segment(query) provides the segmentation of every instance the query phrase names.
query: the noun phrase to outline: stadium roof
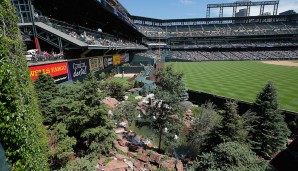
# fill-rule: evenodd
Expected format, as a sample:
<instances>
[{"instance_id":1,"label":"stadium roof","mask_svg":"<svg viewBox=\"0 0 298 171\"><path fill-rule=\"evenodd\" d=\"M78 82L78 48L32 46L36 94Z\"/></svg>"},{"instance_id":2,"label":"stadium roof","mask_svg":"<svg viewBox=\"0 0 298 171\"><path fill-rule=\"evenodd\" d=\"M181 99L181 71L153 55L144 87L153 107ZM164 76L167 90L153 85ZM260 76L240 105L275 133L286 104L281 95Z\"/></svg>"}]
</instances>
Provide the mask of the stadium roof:
<instances>
[{"instance_id":1,"label":"stadium roof","mask_svg":"<svg viewBox=\"0 0 298 171\"><path fill-rule=\"evenodd\" d=\"M105 32L118 36L123 37L129 38L143 37L143 35L137 31L127 23L119 18L113 12L109 11L105 8L103 6L98 0L83 0L85 1L79 0L34 0L33 3L37 11L38 11L43 15L75 25L78 25L90 28L96 30L100 28Z\"/></svg>"}]
</instances>

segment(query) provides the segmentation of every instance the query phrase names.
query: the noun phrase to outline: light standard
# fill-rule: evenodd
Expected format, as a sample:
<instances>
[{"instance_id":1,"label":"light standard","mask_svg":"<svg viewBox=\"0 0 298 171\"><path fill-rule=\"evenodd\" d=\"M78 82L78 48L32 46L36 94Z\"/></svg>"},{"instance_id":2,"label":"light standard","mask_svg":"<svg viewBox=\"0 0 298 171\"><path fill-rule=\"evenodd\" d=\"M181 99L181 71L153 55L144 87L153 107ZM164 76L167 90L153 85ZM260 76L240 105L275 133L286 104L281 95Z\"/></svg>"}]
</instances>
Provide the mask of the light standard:
<instances>
[{"instance_id":1,"label":"light standard","mask_svg":"<svg viewBox=\"0 0 298 171\"><path fill-rule=\"evenodd\" d=\"M35 24L34 11L34 10L31 0L28 0L29 7L31 19L32 20L32 24L34 39L36 49L38 49L38 54L42 53L41 52L40 45L39 47L39 42L37 36L37 32Z\"/></svg>"}]
</instances>

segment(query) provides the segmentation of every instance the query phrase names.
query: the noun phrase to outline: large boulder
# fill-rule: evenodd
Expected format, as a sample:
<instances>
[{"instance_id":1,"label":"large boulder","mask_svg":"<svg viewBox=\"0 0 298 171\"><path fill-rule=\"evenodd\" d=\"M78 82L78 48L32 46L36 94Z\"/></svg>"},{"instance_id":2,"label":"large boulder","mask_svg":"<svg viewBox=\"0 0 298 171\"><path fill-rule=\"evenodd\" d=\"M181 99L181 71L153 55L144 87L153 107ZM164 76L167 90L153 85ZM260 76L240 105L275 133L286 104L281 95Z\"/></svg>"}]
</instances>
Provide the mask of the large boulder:
<instances>
[{"instance_id":1,"label":"large boulder","mask_svg":"<svg viewBox=\"0 0 298 171\"><path fill-rule=\"evenodd\" d=\"M142 156L138 156L138 160L139 160L146 163L148 162L148 157L144 155L140 155Z\"/></svg>"},{"instance_id":2,"label":"large boulder","mask_svg":"<svg viewBox=\"0 0 298 171\"><path fill-rule=\"evenodd\" d=\"M184 164L180 161L182 160L178 160L176 164L176 170L179 171L183 171L184 170L183 165Z\"/></svg>"},{"instance_id":3,"label":"large boulder","mask_svg":"<svg viewBox=\"0 0 298 171\"><path fill-rule=\"evenodd\" d=\"M128 147L123 147L119 145L118 141L115 140L113 143L115 148L123 152L127 153L128 151Z\"/></svg>"},{"instance_id":4,"label":"large boulder","mask_svg":"<svg viewBox=\"0 0 298 171\"><path fill-rule=\"evenodd\" d=\"M113 160L107 164L104 168L105 171L124 171L128 170L128 165L122 161L117 160Z\"/></svg>"},{"instance_id":5,"label":"large boulder","mask_svg":"<svg viewBox=\"0 0 298 171\"><path fill-rule=\"evenodd\" d=\"M136 158L137 157L136 153L130 152L128 152L128 156L132 158Z\"/></svg>"},{"instance_id":6,"label":"large boulder","mask_svg":"<svg viewBox=\"0 0 298 171\"><path fill-rule=\"evenodd\" d=\"M164 156L156 152L152 152L149 157L150 162L153 163L160 163L160 162L162 158Z\"/></svg>"},{"instance_id":7,"label":"large boulder","mask_svg":"<svg viewBox=\"0 0 298 171\"><path fill-rule=\"evenodd\" d=\"M137 160L134 162L134 170L138 170L136 171L143 170L145 168L145 164L141 161Z\"/></svg>"},{"instance_id":8,"label":"large boulder","mask_svg":"<svg viewBox=\"0 0 298 171\"><path fill-rule=\"evenodd\" d=\"M160 167L166 170L172 171L170 170L175 170L175 163L176 163L175 159L171 159L163 161L160 163Z\"/></svg>"},{"instance_id":9,"label":"large boulder","mask_svg":"<svg viewBox=\"0 0 298 171\"><path fill-rule=\"evenodd\" d=\"M129 159L129 157L119 154L115 154L115 158L117 158L119 160L123 161L125 159Z\"/></svg>"}]
</instances>

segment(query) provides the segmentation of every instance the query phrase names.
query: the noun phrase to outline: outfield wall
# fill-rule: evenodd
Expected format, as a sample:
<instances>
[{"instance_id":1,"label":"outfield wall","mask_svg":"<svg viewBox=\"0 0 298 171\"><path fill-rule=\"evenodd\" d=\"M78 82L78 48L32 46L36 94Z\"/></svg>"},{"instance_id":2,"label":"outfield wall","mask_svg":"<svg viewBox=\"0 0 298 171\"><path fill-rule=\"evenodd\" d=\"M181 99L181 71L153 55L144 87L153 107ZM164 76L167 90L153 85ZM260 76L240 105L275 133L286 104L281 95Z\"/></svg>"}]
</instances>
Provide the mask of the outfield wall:
<instances>
[{"instance_id":1,"label":"outfield wall","mask_svg":"<svg viewBox=\"0 0 298 171\"><path fill-rule=\"evenodd\" d=\"M197 91L192 90L188 90L189 97L189 101L190 101L195 104L200 105L204 104L208 102L212 102L218 109L224 109L225 106L224 106L227 101L230 100L235 100L235 99L225 97L211 94ZM237 103L238 101L238 111L240 115L244 114L246 111L252 108L252 103L250 103L236 99ZM298 113L296 112L284 110L281 110L282 114L285 116L285 120L288 124L291 120L292 121L296 118L294 117L298 117Z\"/></svg>"}]
</instances>

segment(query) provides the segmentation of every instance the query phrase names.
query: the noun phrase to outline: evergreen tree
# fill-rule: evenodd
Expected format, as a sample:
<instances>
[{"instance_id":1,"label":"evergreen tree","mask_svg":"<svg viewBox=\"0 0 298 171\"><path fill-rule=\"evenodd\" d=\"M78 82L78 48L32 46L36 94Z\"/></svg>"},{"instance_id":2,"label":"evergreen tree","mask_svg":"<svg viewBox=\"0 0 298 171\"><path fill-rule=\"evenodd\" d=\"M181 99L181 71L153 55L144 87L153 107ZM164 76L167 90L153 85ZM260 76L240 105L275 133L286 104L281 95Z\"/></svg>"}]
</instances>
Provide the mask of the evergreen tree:
<instances>
[{"instance_id":1,"label":"evergreen tree","mask_svg":"<svg viewBox=\"0 0 298 171\"><path fill-rule=\"evenodd\" d=\"M122 118L124 118L128 121L129 125L134 122L140 112L137 109L136 111L137 103L128 101L124 101L117 105L117 106L113 113L114 114L113 118L117 121L120 122Z\"/></svg>"},{"instance_id":2,"label":"evergreen tree","mask_svg":"<svg viewBox=\"0 0 298 171\"><path fill-rule=\"evenodd\" d=\"M257 114L258 118L255 124L255 129L250 133L252 138L251 139L252 146L254 151L259 155L264 157L277 152L285 147L285 143L287 142L287 137L289 136L290 132L285 122L283 117L280 112L278 103L276 90L272 82L268 82L268 83L258 95L253 105L253 111Z\"/></svg>"},{"instance_id":3,"label":"evergreen tree","mask_svg":"<svg viewBox=\"0 0 298 171\"><path fill-rule=\"evenodd\" d=\"M172 138L176 136L174 135L179 135L180 130L179 130L181 122L181 120L177 114L179 113L179 99L175 94L171 94L167 91L162 91L158 89L157 89L154 94L155 94L155 100L153 104L147 108L146 113L145 119L151 123L151 128L155 130L159 136L159 143L158 147L160 151L161 147L162 138ZM165 132L165 128L168 128L168 131L166 131ZM164 136L166 132L167 136Z\"/></svg>"},{"instance_id":4,"label":"evergreen tree","mask_svg":"<svg viewBox=\"0 0 298 171\"><path fill-rule=\"evenodd\" d=\"M183 81L183 73L178 72L174 71L173 67L171 65L164 68L161 68L156 74L155 72L156 84L162 91L167 91L175 96L177 96L179 101L187 100L188 99L188 95Z\"/></svg>"},{"instance_id":5,"label":"evergreen tree","mask_svg":"<svg viewBox=\"0 0 298 171\"><path fill-rule=\"evenodd\" d=\"M202 106L201 113L197 116L195 117L195 121L193 125L191 126L191 130L188 136L189 142L199 151L202 145L206 139L208 134L210 133L219 122L221 118L220 116L214 108L215 108L213 104L211 103L206 103L208 104Z\"/></svg>"},{"instance_id":6,"label":"evergreen tree","mask_svg":"<svg viewBox=\"0 0 298 171\"><path fill-rule=\"evenodd\" d=\"M110 119L108 113L108 109L105 105L101 103L102 100L105 96L105 94L101 93L99 87L99 83L96 79L92 73L83 83L76 83L72 85L67 85L62 88L61 92L61 96L55 99L53 103L53 109L57 115L57 120L62 121L66 124L69 136L73 136L76 138L77 142L75 150L79 155L83 156L92 153L98 154L101 153L107 153L112 148L113 142L115 138L114 127L114 121Z\"/></svg>"},{"instance_id":7,"label":"evergreen tree","mask_svg":"<svg viewBox=\"0 0 298 171\"><path fill-rule=\"evenodd\" d=\"M40 171L44 170L48 170L47 155L47 141L45 128L42 124L42 119L37 104L31 79L29 76L29 72L25 56L23 54L23 45L21 36L17 24L17 18L14 14L14 10L11 4L10 0L2 0L0 3L0 18L1 22L0 31L0 108L0 141L4 148L8 162L12 165L12 170L36 170Z\"/></svg>"},{"instance_id":8,"label":"evergreen tree","mask_svg":"<svg viewBox=\"0 0 298 171\"><path fill-rule=\"evenodd\" d=\"M214 150L208 153L203 153L200 157L199 161L196 165L196 170L200 171L204 170L205 171L216 171L214 170L223 171L265 171L268 164L265 162L258 161L257 158L258 157L255 153L251 151L249 147L240 143L236 142L226 142L228 143L224 143L220 144L214 148Z\"/></svg>"},{"instance_id":9,"label":"evergreen tree","mask_svg":"<svg viewBox=\"0 0 298 171\"><path fill-rule=\"evenodd\" d=\"M73 147L76 143L76 139L73 137L69 137L68 134L68 130L66 129L66 125L61 122L57 124L52 126L48 136L49 138L49 154L50 164L51 170L56 170L66 165L66 164L69 160L69 159L75 155Z\"/></svg>"},{"instance_id":10,"label":"evergreen tree","mask_svg":"<svg viewBox=\"0 0 298 171\"><path fill-rule=\"evenodd\" d=\"M238 142L242 143L246 141L247 133L244 128L243 123L243 119L238 115L236 102L235 102L230 101L225 104L225 110L223 114L222 113L222 118L218 125L214 127L214 129L210 132L206 141L204 144L204 151L212 149L212 148L221 143L228 142Z\"/></svg>"},{"instance_id":11,"label":"evergreen tree","mask_svg":"<svg viewBox=\"0 0 298 171\"><path fill-rule=\"evenodd\" d=\"M107 95L108 95L118 100L118 101L122 101L124 100L125 92L125 90L129 87L126 87L123 83L115 81L106 81L101 84L100 89L107 93Z\"/></svg>"},{"instance_id":12,"label":"evergreen tree","mask_svg":"<svg viewBox=\"0 0 298 171\"><path fill-rule=\"evenodd\" d=\"M59 89L57 85L55 83L53 78L48 74L44 74L43 72L39 72L38 75L37 79L34 82L35 91L38 99L39 108L43 117L44 123L52 125L53 121L53 117L54 117L51 111L50 110L51 101L56 98L59 94Z\"/></svg>"}]
</instances>

